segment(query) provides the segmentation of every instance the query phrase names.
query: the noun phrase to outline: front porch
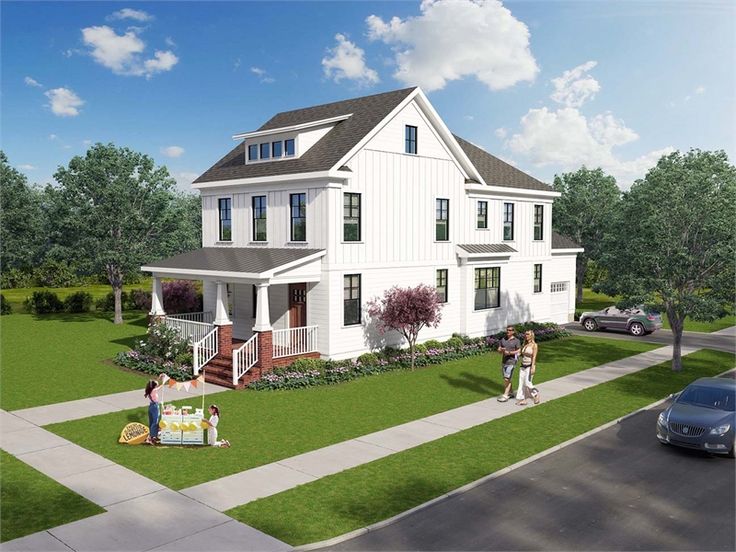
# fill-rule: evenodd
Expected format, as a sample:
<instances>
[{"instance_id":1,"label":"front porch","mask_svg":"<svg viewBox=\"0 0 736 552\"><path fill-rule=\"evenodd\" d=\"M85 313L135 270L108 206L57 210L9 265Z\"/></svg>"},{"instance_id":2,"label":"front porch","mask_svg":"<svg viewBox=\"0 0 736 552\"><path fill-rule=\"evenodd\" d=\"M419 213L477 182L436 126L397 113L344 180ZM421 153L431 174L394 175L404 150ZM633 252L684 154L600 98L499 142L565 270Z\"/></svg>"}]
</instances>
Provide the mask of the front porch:
<instances>
[{"instance_id":1,"label":"front porch","mask_svg":"<svg viewBox=\"0 0 736 552\"><path fill-rule=\"evenodd\" d=\"M194 374L204 373L206 381L234 388L241 388L277 367L285 366L299 358L320 358L318 325L309 323L308 299L311 291L321 277L320 260L324 252L311 250L287 250L290 255L298 258L287 261L272 250L257 248L223 248L214 252L216 263L211 256L203 261L188 253L142 268L153 272L151 319L162 320L167 326L178 329L192 344ZM161 278L171 278L203 280L204 312L168 315L164 310ZM258 265L258 256L269 256L259 265L260 272L224 270L234 260L242 264L244 255L248 255L250 263ZM195 260L197 267L175 265L191 265Z\"/></svg>"}]
</instances>

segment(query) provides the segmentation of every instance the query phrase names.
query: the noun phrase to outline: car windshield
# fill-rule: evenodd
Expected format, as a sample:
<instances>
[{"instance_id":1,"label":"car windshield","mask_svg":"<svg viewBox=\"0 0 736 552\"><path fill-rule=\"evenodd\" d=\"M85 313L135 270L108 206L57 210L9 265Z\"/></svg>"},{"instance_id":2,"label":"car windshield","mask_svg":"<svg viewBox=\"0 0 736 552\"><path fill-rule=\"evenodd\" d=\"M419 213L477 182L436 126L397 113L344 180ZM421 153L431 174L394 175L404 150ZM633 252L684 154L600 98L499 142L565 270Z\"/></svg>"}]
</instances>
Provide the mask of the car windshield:
<instances>
[{"instance_id":1,"label":"car windshield","mask_svg":"<svg viewBox=\"0 0 736 552\"><path fill-rule=\"evenodd\" d=\"M733 412L736 400L736 392L733 390L713 387L697 386L693 385L686 388L680 395L677 401L679 403L684 403L726 411Z\"/></svg>"}]
</instances>

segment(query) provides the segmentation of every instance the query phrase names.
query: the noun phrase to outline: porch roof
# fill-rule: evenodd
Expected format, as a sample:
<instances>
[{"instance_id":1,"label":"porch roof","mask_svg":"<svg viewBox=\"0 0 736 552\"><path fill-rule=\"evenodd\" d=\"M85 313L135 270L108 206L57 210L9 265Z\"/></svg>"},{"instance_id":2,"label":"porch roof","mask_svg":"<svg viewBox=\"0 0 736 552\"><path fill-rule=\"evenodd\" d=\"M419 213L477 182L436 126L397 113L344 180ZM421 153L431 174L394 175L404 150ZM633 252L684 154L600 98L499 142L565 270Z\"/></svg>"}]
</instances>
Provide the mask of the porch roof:
<instances>
[{"instance_id":1,"label":"porch roof","mask_svg":"<svg viewBox=\"0 0 736 552\"><path fill-rule=\"evenodd\" d=\"M239 247L205 247L144 265L141 270L156 273L176 274L209 277L234 278L268 278L288 269L321 258L327 251L320 249L291 248Z\"/></svg>"}]
</instances>

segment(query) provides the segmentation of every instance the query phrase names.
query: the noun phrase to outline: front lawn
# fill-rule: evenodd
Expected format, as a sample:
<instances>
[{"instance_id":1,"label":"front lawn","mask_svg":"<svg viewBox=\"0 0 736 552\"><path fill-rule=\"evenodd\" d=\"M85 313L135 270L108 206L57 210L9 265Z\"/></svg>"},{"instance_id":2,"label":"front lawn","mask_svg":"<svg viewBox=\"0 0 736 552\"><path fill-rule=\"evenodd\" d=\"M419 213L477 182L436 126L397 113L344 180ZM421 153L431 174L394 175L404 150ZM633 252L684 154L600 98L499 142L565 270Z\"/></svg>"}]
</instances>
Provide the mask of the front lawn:
<instances>
[{"instance_id":1,"label":"front lawn","mask_svg":"<svg viewBox=\"0 0 736 552\"><path fill-rule=\"evenodd\" d=\"M673 373L669 362L563 397L425 444L229 510L227 514L292 545L297 545L324 540L386 519L542 451L651 403L681 389L697 377L715 375L734 367L734 356L727 353L703 350L683 357L683 372ZM651 438L655 439L653 426Z\"/></svg>"},{"instance_id":2,"label":"front lawn","mask_svg":"<svg viewBox=\"0 0 736 552\"><path fill-rule=\"evenodd\" d=\"M595 293L589 288L584 288L582 303L578 304L576 308L577 311L598 311L615 304L619 298L615 297L611 297L601 293ZM704 332L708 333L713 332L736 325L736 314L730 314L711 322L701 322L692 320L685 318L684 331ZM662 313L663 327L661 331L665 330L669 331L671 327L668 319L665 313Z\"/></svg>"},{"instance_id":3,"label":"front lawn","mask_svg":"<svg viewBox=\"0 0 736 552\"><path fill-rule=\"evenodd\" d=\"M65 487L4 451L0 451L0 501L2 505L0 512L0 543L104 512L105 510Z\"/></svg>"},{"instance_id":4,"label":"front lawn","mask_svg":"<svg viewBox=\"0 0 736 552\"><path fill-rule=\"evenodd\" d=\"M124 325L112 324L112 314L87 313L83 314L57 314L37 315L15 314L0 317L0 409L13 410L144 388L148 376L123 370L112 364L111 360L117 352L127 350L134 341L146 333L147 317L140 313L126 313Z\"/></svg>"},{"instance_id":5,"label":"front lawn","mask_svg":"<svg viewBox=\"0 0 736 552\"><path fill-rule=\"evenodd\" d=\"M181 489L248 469L501 394L500 356L495 352L410 371L403 370L362 378L338 385L286 391L242 391L221 393L208 402L216 401L221 411L219 435L233 443L231 449L162 447L130 447L116 443L120 429L130 421L148 422L145 408L114 413L48 426L50 430L88 449L174 489ZM535 379L537 383L652 349L658 346L642 342L620 341L585 336L565 338L540 344L539 365ZM200 406L199 398L186 401L190 406Z\"/></svg>"}]
</instances>

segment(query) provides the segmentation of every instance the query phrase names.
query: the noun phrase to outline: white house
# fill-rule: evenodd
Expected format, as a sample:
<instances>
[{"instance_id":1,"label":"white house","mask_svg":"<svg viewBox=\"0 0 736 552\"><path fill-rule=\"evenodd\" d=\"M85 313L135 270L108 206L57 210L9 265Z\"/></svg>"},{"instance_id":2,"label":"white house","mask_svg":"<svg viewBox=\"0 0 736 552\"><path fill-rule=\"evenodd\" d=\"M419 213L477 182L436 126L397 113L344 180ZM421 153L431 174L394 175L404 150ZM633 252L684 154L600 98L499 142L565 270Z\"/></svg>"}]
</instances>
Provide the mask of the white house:
<instances>
[{"instance_id":1,"label":"white house","mask_svg":"<svg viewBox=\"0 0 736 552\"><path fill-rule=\"evenodd\" d=\"M203 248L143 266L154 275L152 316L163 317L159 278L170 277L203 280L204 314L165 317L169 324L182 326L195 343L195 371L209 362L206 374L214 381L241 383L305 354L335 359L353 357L397 340L397 336L379 337L364 312L366 302L394 285L411 286L424 282L436 286L445 303L439 328L422 330L420 340L449 338L454 331L472 336L488 335L511 323L533 320L563 323L573 319L575 291L575 264L579 246L552 232L552 204L559 194L550 187L450 132L420 88L406 89L280 113L256 130L233 136L239 144L194 182L202 197Z\"/></svg>"}]
</instances>

